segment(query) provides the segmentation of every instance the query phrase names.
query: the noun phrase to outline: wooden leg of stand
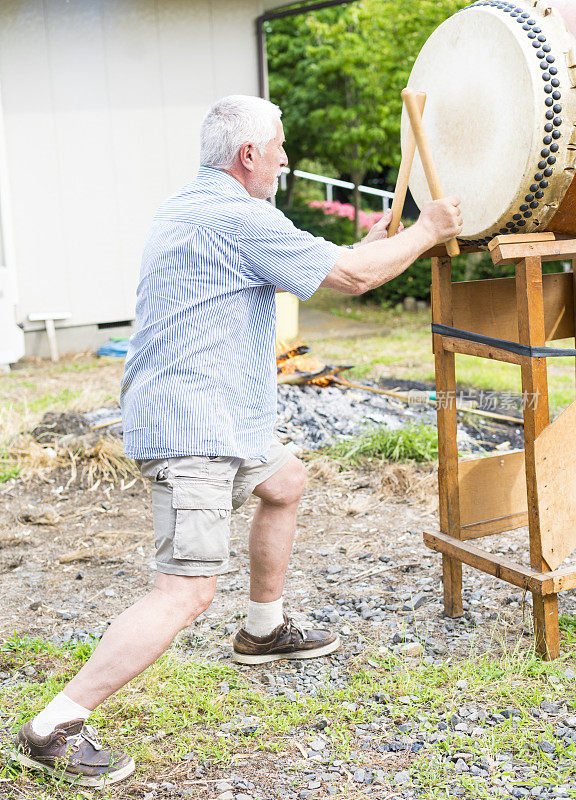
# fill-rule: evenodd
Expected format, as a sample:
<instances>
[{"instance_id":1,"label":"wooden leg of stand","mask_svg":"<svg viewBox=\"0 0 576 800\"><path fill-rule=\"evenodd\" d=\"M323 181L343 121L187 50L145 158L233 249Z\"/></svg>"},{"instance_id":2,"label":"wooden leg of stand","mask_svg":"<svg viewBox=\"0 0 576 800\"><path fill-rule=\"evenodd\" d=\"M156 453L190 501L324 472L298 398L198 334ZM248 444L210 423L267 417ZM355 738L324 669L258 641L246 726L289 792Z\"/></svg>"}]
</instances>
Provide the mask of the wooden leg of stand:
<instances>
[{"instance_id":1,"label":"wooden leg of stand","mask_svg":"<svg viewBox=\"0 0 576 800\"><path fill-rule=\"evenodd\" d=\"M442 558L444 611L445 615L452 618L463 617L462 586L462 564L457 560L444 555Z\"/></svg>"},{"instance_id":2,"label":"wooden leg of stand","mask_svg":"<svg viewBox=\"0 0 576 800\"><path fill-rule=\"evenodd\" d=\"M526 473L531 566L539 571L549 571L550 567L543 558L537 487L537 479L534 444L535 439L549 424L549 409L546 358L525 359L521 367L523 401ZM541 262L539 257L527 257L516 266L516 286L519 342L535 346L545 346L545 338ZM545 659L555 659L559 654L559 629L557 595L539 596L533 593L533 612L537 652Z\"/></svg>"},{"instance_id":3,"label":"wooden leg of stand","mask_svg":"<svg viewBox=\"0 0 576 800\"><path fill-rule=\"evenodd\" d=\"M533 594L533 612L535 635L535 643L536 651L546 660L552 660L560 656L559 626L558 615L558 605L557 594L542 596Z\"/></svg>"},{"instance_id":4,"label":"wooden leg of stand","mask_svg":"<svg viewBox=\"0 0 576 800\"><path fill-rule=\"evenodd\" d=\"M456 390L454 353L444 350L441 337L434 335L433 340L435 360L439 462L438 472L440 527L443 532L457 538L461 538L459 505ZM452 326L452 305L451 262L450 258L432 258L432 317L434 322ZM462 597L462 564L456 559L443 555L444 612L448 617L458 617L463 615Z\"/></svg>"}]
</instances>

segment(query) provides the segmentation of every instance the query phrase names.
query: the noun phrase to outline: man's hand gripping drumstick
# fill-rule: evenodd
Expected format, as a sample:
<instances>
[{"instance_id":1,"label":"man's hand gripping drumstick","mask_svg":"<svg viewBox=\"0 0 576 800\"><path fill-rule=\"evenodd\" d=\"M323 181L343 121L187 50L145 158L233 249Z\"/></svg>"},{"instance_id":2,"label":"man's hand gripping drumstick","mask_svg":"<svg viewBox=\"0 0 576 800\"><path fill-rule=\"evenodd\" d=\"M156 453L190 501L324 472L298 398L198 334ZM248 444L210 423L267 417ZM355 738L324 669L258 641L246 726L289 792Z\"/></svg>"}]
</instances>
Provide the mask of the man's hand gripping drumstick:
<instances>
[{"instance_id":1,"label":"man's hand gripping drumstick","mask_svg":"<svg viewBox=\"0 0 576 800\"><path fill-rule=\"evenodd\" d=\"M443 198L442 188L422 122L422 116L423 104L412 89L406 87L401 93L410 121L411 129L419 152L431 195L433 200L439 200ZM452 257L460 255L460 248L455 237L448 240L446 244L448 255ZM449 202L458 205L459 201L455 198L445 198Z\"/></svg>"}]
</instances>

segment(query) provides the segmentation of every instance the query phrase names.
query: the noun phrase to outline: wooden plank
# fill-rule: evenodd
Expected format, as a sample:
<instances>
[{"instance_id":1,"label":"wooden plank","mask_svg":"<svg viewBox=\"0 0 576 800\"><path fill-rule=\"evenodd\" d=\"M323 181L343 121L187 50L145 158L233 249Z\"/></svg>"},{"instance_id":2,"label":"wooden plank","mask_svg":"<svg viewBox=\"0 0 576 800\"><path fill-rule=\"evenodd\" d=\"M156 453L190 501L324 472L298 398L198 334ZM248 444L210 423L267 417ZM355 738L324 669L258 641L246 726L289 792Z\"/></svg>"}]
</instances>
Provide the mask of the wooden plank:
<instances>
[{"instance_id":1,"label":"wooden plank","mask_svg":"<svg viewBox=\"0 0 576 800\"><path fill-rule=\"evenodd\" d=\"M510 341L518 342L516 287L515 278L494 278L485 280L457 282L452 284L453 311L453 324L455 328ZM552 273L542 276L544 303L545 341L574 337L575 330L573 273Z\"/></svg>"},{"instance_id":2,"label":"wooden plank","mask_svg":"<svg viewBox=\"0 0 576 800\"><path fill-rule=\"evenodd\" d=\"M571 239L525 243L516 243L501 242L491 252L493 263L497 266L518 263L526 257L540 257L542 261L569 259L576 257L576 239Z\"/></svg>"},{"instance_id":3,"label":"wooden plank","mask_svg":"<svg viewBox=\"0 0 576 800\"><path fill-rule=\"evenodd\" d=\"M446 245L442 244L435 246L421 255L420 258L446 258ZM461 254L481 252L486 249L486 248L475 245L460 243L460 250Z\"/></svg>"},{"instance_id":4,"label":"wooden plank","mask_svg":"<svg viewBox=\"0 0 576 800\"><path fill-rule=\"evenodd\" d=\"M475 356L497 361L520 365L524 357L515 353L480 343L452 337L443 336L443 345L444 349L454 353Z\"/></svg>"},{"instance_id":5,"label":"wooden plank","mask_svg":"<svg viewBox=\"0 0 576 800\"><path fill-rule=\"evenodd\" d=\"M542 556L551 569L556 569L576 548L576 448L575 444L576 424L576 402L572 402L535 440L535 461L538 478L537 488L542 544Z\"/></svg>"},{"instance_id":6,"label":"wooden plank","mask_svg":"<svg viewBox=\"0 0 576 800\"><path fill-rule=\"evenodd\" d=\"M562 570L540 573L528 567L518 564L510 559L503 556L490 553L468 543L453 538L441 533L423 532L424 543L431 549L444 554L449 554L469 565L519 587L533 592L535 596L555 596L559 590L568 590L576 587L576 567L568 567Z\"/></svg>"},{"instance_id":7,"label":"wooden plank","mask_svg":"<svg viewBox=\"0 0 576 800\"><path fill-rule=\"evenodd\" d=\"M475 539L517 529L528 524L527 510L526 512L490 519L483 520L483 521L462 526L462 539L465 540Z\"/></svg>"},{"instance_id":8,"label":"wooden plank","mask_svg":"<svg viewBox=\"0 0 576 800\"><path fill-rule=\"evenodd\" d=\"M542 589L542 581L539 573L531 568L519 564L505 557L487 552L469 543L458 540L444 534L424 532L424 543L431 549L459 560L479 570L517 586L529 590L538 596Z\"/></svg>"},{"instance_id":9,"label":"wooden plank","mask_svg":"<svg viewBox=\"0 0 576 800\"><path fill-rule=\"evenodd\" d=\"M456 396L455 361L454 354L443 349L441 336L433 334L437 402L438 448L439 459L438 474L439 506L440 526L442 531L457 538L461 536L459 510L458 477L457 417ZM447 257L432 259L432 321L447 325L452 325L452 306L451 260ZM449 617L463 616L462 593L462 567L460 561L447 557L443 557L444 610Z\"/></svg>"},{"instance_id":10,"label":"wooden plank","mask_svg":"<svg viewBox=\"0 0 576 800\"><path fill-rule=\"evenodd\" d=\"M489 243L487 247L482 247L463 241L459 241L460 249L461 253L470 253L487 251L494 251L503 244L520 245L527 241L532 243L542 241L550 242L555 241L561 242L570 240L573 238L565 234L555 233L549 230L548 232L528 234L517 234L501 235L493 238ZM446 257L446 252L445 245L437 245L424 253L421 258ZM553 258L546 260L555 260Z\"/></svg>"},{"instance_id":11,"label":"wooden plank","mask_svg":"<svg viewBox=\"0 0 576 800\"><path fill-rule=\"evenodd\" d=\"M495 237L489 242L488 247L490 251L503 244L517 244L530 242L553 241L557 238L553 232L532 232L534 233L500 235ZM565 238L567 237L557 237L559 238Z\"/></svg>"},{"instance_id":12,"label":"wooden plank","mask_svg":"<svg viewBox=\"0 0 576 800\"><path fill-rule=\"evenodd\" d=\"M555 594L560 591L565 590L569 590L576 587L576 568L573 566L547 573L543 573L541 577L542 583L542 595Z\"/></svg>"},{"instance_id":13,"label":"wooden plank","mask_svg":"<svg viewBox=\"0 0 576 800\"><path fill-rule=\"evenodd\" d=\"M525 463L523 449L487 457L459 461L459 469L460 522L463 527L501 518L507 518L513 515L525 515L527 511Z\"/></svg>"},{"instance_id":14,"label":"wooden plank","mask_svg":"<svg viewBox=\"0 0 576 800\"><path fill-rule=\"evenodd\" d=\"M543 556L541 527L538 492L538 475L535 454L535 440L549 424L549 412L546 359L526 359L521 368L523 399L526 479L530 552L530 562L533 569L539 572L551 570ZM519 341L524 344L542 346L545 342L543 287L540 257L531 255L525 258L516 265L516 293ZM533 609L536 649L545 659L554 659L560 654L557 595L550 595L545 598L534 594ZM517 245L531 249L531 245ZM552 243L541 243L539 248Z\"/></svg>"},{"instance_id":15,"label":"wooden plank","mask_svg":"<svg viewBox=\"0 0 576 800\"><path fill-rule=\"evenodd\" d=\"M531 563L536 570L549 569L548 565L542 566L541 540L539 526L536 468L534 458L534 443L537 437L549 424L547 377L546 358L527 359L521 366L522 379L525 449L530 535ZM538 257L528 257L516 266L517 302L519 338L524 345L543 346L545 342L541 265Z\"/></svg>"},{"instance_id":16,"label":"wooden plank","mask_svg":"<svg viewBox=\"0 0 576 800\"><path fill-rule=\"evenodd\" d=\"M574 293L573 276L569 273L550 273L542 276L542 285L544 309L544 337L546 342L561 339L574 337Z\"/></svg>"}]
</instances>

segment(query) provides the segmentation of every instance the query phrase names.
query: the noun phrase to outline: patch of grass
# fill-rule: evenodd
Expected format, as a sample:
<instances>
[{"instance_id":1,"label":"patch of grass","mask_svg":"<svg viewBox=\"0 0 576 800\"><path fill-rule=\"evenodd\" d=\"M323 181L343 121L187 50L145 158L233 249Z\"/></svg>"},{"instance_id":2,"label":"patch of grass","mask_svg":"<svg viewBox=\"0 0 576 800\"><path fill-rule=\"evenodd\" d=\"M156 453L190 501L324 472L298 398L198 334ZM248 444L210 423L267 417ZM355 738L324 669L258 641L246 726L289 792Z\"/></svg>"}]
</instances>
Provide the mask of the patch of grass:
<instances>
[{"instance_id":1,"label":"patch of grass","mask_svg":"<svg viewBox=\"0 0 576 800\"><path fill-rule=\"evenodd\" d=\"M90 438L66 444L45 444L36 442L31 436L24 435L17 438L7 450L7 455L17 465L18 473L22 479L45 478L56 468L69 470L69 481L73 484L79 477L82 482L92 486L101 481L115 483L122 480L143 479L134 461L124 455L122 441L113 437Z\"/></svg>"},{"instance_id":2,"label":"patch of grass","mask_svg":"<svg viewBox=\"0 0 576 800\"><path fill-rule=\"evenodd\" d=\"M106 357L103 359L93 356L86 357L69 359L59 361L55 368L55 371L62 374L83 372L87 370L91 370L96 369L113 360Z\"/></svg>"},{"instance_id":3,"label":"patch of grass","mask_svg":"<svg viewBox=\"0 0 576 800\"><path fill-rule=\"evenodd\" d=\"M20 473L20 468L12 456L4 451L0 451L0 484L4 483L13 478L17 478Z\"/></svg>"},{"instance_id":4,"label":"patch of grass","mask_svg":"<svg viewBox=\"0 0 576 800\"><path fill-rule=\"evenodd\" d=\"M80 395L80 391L67 388L56 394L49 393L33 398L28 404L29 409L33 412L43 412L49 410L54 410L67 409Z\"/></svg>"},{"instance_id":5,"label":"patch of grass","mask_svg":"<svg viewBox=\"0 0 576 800\"><path fill-rule=\"evenodd\" d=\"M123 366L121 359L96 359L87 353L72 357L64 357L56 364L44 361L21 362L13 372L0 375L0 447L6 449L19 434L31 430L40 420L46 411L86 410L118 402L120 382Z\"/></svg>"},{"instance_id":6,"label":"patch of grass","mask_svg":"<svg viewBox=\"0 0 576 800\"><path fill-rule=\"evenodd\" d=\"M58 646L39 637L21 636L15 634L0 644L0 669L18 671L33 663L49 663L53 666L57 664L60 671L71 674L80 667L93 651L95 645L87 643Z\"/></svg>"},{"instance_id":7,"label":"patch of grass","mask_svg":"<svg viewBox=\"0 0 576 800\"><path fill-rule=\"evenodd\" d=\"M576 616L561 615L559 621L561 631L564 635L566 641L571 647L576 649Z\"/></svg>"},{"instance_id":8,"label":"patch of grass","mask_svg":"<svg viewBox=\"0 0 576 800\"><path fill-rule=\"evenodd\" d=\"M356 464L366 458L378 458L390 461L412 461L423 462L435 460L438 456L438 441L436 429L432 426L411 424L395 430L391 430L384 426L378 428L358 438L337 443L325 450L326 454L340 461Z\"/></svg>"}]
</instances>

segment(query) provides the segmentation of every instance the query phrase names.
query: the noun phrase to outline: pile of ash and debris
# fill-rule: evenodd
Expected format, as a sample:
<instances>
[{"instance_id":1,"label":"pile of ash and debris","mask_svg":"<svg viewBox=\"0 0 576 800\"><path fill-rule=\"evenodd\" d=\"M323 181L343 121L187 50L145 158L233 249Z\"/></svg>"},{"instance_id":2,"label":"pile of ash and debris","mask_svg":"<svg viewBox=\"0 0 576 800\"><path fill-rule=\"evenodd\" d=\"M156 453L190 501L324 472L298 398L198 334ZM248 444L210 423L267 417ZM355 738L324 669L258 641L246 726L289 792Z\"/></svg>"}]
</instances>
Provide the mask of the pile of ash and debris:
<instances>
[{"instance_id":1,"label":"pile of ash and debris","mask_svg":"<svg viewBox=\"0 0 576 800\"><path fill-rule=\"evenodd\" d=\"M318 449L342 440L361 435L379 426L385 426L391 430L410 424L436 425L436 395L433 386L405 381L369 382L357 383L342 376L351 366L328 366L309 354L309 348L301 345L290 349L280 347L277 358L278 380L278 409L277 432L283 442L289 443L296 452ZM458 423L458 444L461 451L476 452L523 447L523 432L519 407L511 411L509 402L502 410L496 396L490 397L490 411L480 408L486 399L481 392L469 392L455 399L463 406ZM79 437L107 436L122 437L122 427L119 407L106 407L82 413L71 411L60 414L49 412L32 433L38 442L59 441L65 443Z\"/></svg>"},{"instance_id":2,"label":"pile of ash and debris","mask_svg":"<svg viewBox=\"0 0 576 800\"><path fill-rule=\"evenodd\" d=\"M391 430L410 424L436 425L436 411L433 386L413 385L408 391L398 388L398 382L387 382L391 388L383 383L366 383L363 389L333 385L321 388L313 384L298 386L279 385L277 430L283 441L292 441L298 448L314 450L341 440L361 435L378 426L385 426ZM515 449L524 447L522 420L518 417L518 422L483 417L475 417L463 410L459 413L458 430L458 445L461 452L481 452L496 449ZM370 390L382 391L386 394L374 394Z\"/></svg>"},{"instance_id":3,"label":"pile of ash and debris","mask_svg":"<svg viewBox=\"0 0 576 800\"><path fill-rule=\"evenodd\" d=\"M329 366L308 355L309 348L301 346L279 352L277 358L278 380L278 414L277 431L284 442L292 442L296 449L317 449L341 440L361 435L380 425L393 430L409 424L436 425L436 393L433 386L409 381L354 382L342 376L351 366ZM487 392L461 392L453 399L462 410L459 415L458 432L459 450L471 452L523 447L523 433L519 397L513 405L513 411L499 409L498 398L493 392L488 399ZM490 410L480 408L489 400Z\"/></svg>"}]
</instances>

